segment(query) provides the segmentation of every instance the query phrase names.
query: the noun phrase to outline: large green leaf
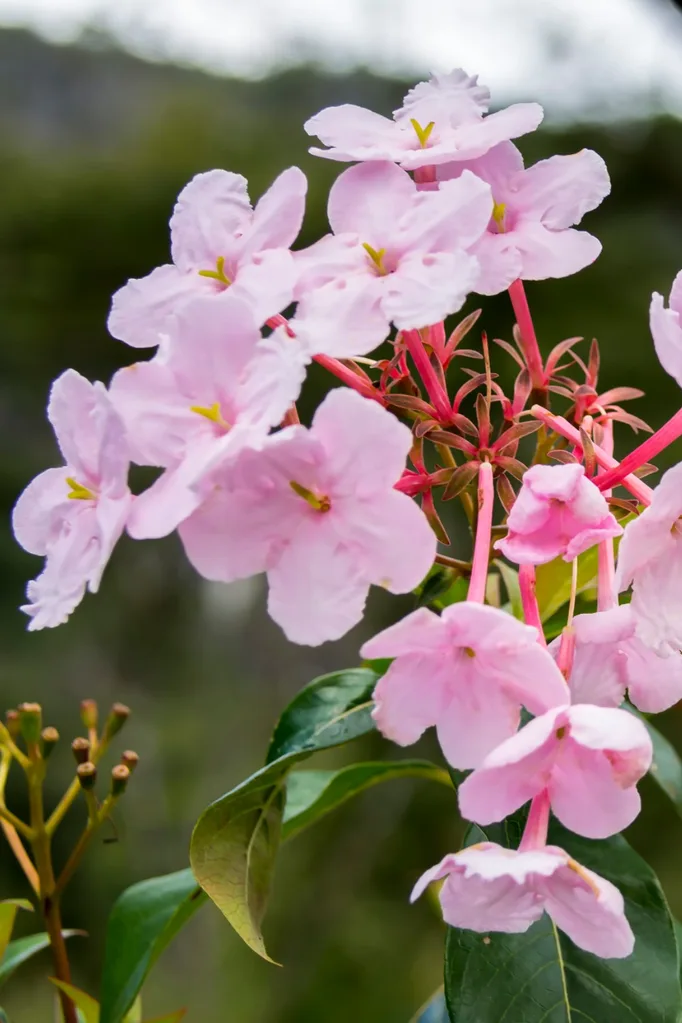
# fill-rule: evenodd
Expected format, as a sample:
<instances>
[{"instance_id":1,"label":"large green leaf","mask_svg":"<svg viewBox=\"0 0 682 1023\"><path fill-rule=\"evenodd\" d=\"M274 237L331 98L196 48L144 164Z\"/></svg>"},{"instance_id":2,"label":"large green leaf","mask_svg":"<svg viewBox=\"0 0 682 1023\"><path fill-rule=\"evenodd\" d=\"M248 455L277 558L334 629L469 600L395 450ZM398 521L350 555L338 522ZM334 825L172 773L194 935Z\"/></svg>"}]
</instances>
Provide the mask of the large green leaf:
<instances>
[{"instance_id":1,"label":"large green leaf","mask_svg":"<svg viewBox=\"0 0 682 1023\"><path fill-rule=\"evenodd\" d=\"M18 967L37 953L49 947L49 936L45 933L40 933L11 941L0 961L0 985L1 987ZM66 930L62 932L65 938L77 935L82 935L83 931L73 930Z\"/></svg>"},{"instance_id":2,"label":"large green leaf","mask_svg":"<svg viewBox=\"0 0 682 1023\"><path fill-rule=\"evenodd\" d=\"M620 889L625 899L627 915L636 937L635 953L625 960L599 958L577 948L564 934L556 929L547 914L524 934L482 934L449 928L446 945L445 991L452 1023L576 1023L583 1020L598 1023L678 1023L682 1015L682 997L678 975L677 952L673 924L665 899L654 873L620 835L599 843L577 837L552 821L549 841L564 848L579 862L608 879ZM499 833L488 828L471 830L470 841L478 841L483 835L499 841Z\"/></svg>"},{"instance_id":3,"label":"large green leaf","mask_svg":"<svg viewBox=\"0 0 682 1023\"><path fill-rule=\"evenodd\" d=\"M143 881L127 889L115 903L108 921L101 991L101 1023L121 1023L130 1009L148 973L160 955L180 929L206 900L206 894L199 888L190 868L175 873Z\"/></svg>"},{"instance_id":4,"label":"large green leaf","mask_svg":"<svg viewBox=\"0 0 682 1023\"><path fill-rule=\"evenodd\" d=\"M453 787L448 772L427 761L417 760L355 763L337 771L313 770L296 771L290 774L287 781L286 798L282 835L284 840L292 837L360 792L387 780L411 777L433 781Z\"/></svg>"},{"instance_id":5,"label":"large green leaf","mask_svg":"<svg viewBox=\"0 0 682 1023\"><path fill-rule=\"evenodd\" d=\"M449 1019L445 997L442 987L418 1012L413 1018L411 1023L449 1023Z\"/></svg>"},{"instance_id":6,"label":"large green leaf","mask_svg":"<svg viewBox=\"0 0 682 1023\"><path fill-rule=\"evenodd\" d=\"M25 899L9 899L0 902L0 959L1 959L10 941L17 912L20 908L32 913L33 909L32 903Z\"/></svg>"},{"instance_id":7,"label":"large green leaf","mask_svg":"<svg viewBox=\"0 0 682 1023\"><path fill-rule=\"evenodd\" d=\"M653 758L649 773L656 783L669 798L680 816L682 816L682 763L678 754L674 747L650 722L645 716L626 704L627 708L643 722L648 731L652 741L653 749Z\"/></svg>"},{"instance_id":8,"label":"large green leaf","mask_svg":"<svg viewBox=\"0 0 682 1023\"><path fill-rule=\"evenodd\" d=\"M247 944L262 957L268 959L260 929L265 909L281 835L287 776L292 766L315 751L343 744L373 729L371 714L372 694L378 675L367 667L327 675L315 680L298 694L285 711L276 726L265 767L208 807L197 822L191 839L190 860L193 872L201 886Z\"/></svg>"}]
</instances>

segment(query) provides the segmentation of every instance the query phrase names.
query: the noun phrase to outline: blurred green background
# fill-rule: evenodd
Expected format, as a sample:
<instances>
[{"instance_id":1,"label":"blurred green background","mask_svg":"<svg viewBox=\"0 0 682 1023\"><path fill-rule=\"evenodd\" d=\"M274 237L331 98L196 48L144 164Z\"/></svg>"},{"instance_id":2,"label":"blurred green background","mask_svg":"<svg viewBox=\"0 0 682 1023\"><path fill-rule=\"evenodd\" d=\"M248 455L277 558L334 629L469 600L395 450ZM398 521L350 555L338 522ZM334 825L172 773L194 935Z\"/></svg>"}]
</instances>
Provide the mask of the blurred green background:
<instances>
[{"instance_id":1,"label":"blurred green background","mask_svg":"<svg viewBox=\"0 0 682 1023\"><path fill-rule=\"evenodd\" d=\"M106 915L119 892L138 879L185 867L190 830L202 807L260 766L274 720L295 692L317 674L356 663L359 642L411 606L373 594L368 619L341 642L316 649L294 648L265 616L261 579L224 587L203 584L186 564L178 540L119 545L98 598L88 597L66 627L29 635L17 606L40 565L12 542L9 511L27 480L57 459L44 408L50 381L68 365L102 381L136 354L106 335L109 296L130 276L141 276L168 258L167 222L176 193L195 172L221 166L248 175L254 199L286 165L299 164L311 179L303 245L326 231L325 195L340 166L309 157L302 122L325 104L348 101L390 112L410 84L360 71L333 74L319 66L300 66L251 82L135 59L95 32L77 46L52 46L25 31L6 29L0 33L0 414L4 440L1 478L0 699L5 706L38 699L64 739L50 764L49 797L56 800L72 771L67 743L81 731L77 704L82 697L124 701L135 712L122 741L140 753L141 763L115 821L117 842L96 842L65 903L65 924L89 931L71 945L76 982L96 994ZM187 1004L190 1022L217 1023L340 1023L349 1019L404 1023L440 982L443 927L426 900L411 909L406 900L416 876L459 842L460 824L447 791L402 783L375 789L295 841L282 852L266 933L271 953L285 968L270 967L246 949L212 906L205 907L157 965L146 988L146 1016ZM679 390L655 360L647 326L650 292L667 290L682 261L682 123L670 114L632 119L625 105L608 121L545 128L520 143L528 161L589 146L605 156L614 192L585 225L603 241L604 253L593 267L572 278L527 287L543 350L567 336L598 337L602 353L602 388L629 383L648 393L630 408L657 427L679 406ZM644 783L645 812L632 830L633 843L659 871L674 909L682 915L679 849L682 826L649 782ZM14 1023L43 1023L52 1019L45 958L18 974L2 995ZM485 303L482 324L492 336L510 338L512 319L505 296ZM320 767L358 757L389 757L400 754L376 737L320 761ZM0 846L0 898L24 894L23 881L4 846ZM83 823L83 808L76 808L56 845L58 858ZM660 726L682 749L682 712L665 714ZM327 381L313 372L301 406L309 414ZM10 806L26 811L17 778L9 789ZM431 736L413 754L439 757ZM467 556L466 538L456 539L455 556ZM617 428L620 448L631 442L626 427Z\"/></svg>"}]
</instances>

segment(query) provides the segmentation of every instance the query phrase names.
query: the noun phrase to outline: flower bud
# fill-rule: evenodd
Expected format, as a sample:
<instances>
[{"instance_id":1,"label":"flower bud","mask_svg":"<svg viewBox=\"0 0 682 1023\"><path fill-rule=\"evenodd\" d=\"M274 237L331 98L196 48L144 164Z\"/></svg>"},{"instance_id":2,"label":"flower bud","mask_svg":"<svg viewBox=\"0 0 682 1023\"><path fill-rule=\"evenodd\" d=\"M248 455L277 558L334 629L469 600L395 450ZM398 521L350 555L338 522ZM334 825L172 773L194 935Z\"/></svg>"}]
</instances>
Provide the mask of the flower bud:
<instances>
[{"instance_id":1,"label":"flower bud","mask_svg":"<svg viewBox=\"0 0 682 1023\"><path fill-rule=\"evenodd\" d=\"M89 791L93 789L96 781L97 773L97 767L92 763L87 761L78 765L77 770L77 774L81 787L85 791Z\"/></svg>"},{"instance_id":2,"label":"flower bud","mask_svg":"<svg viewBox=\"0 0 682 1023\"><path fill-rule=\"evenodd\" d=\"M115 798L120 796L124 793L131 773L129 768L124 764L118 764L112 769L111 776L111 795Z\"/></svg>"},{"instance_id":3,"label":"flower bud","mask_svg":"<svg viewBox=\"0 0 682 1023\"><path fill-rule=\"evenodd\" d=\"M85 737L79 737L74 739L71 745L72 751L78 765L82 765L89 761L90 751L90 743Z\"/></svg>"},{"instance_id":4,"label":"flower bud","mask_svg":"<svg viewBox=\"0 0 682 1023\"><path fill-rule=\"evenodd\" d=\"M104 742L110 741L124 726L130 714L130 709L126 706L120 703L115 703L112 707L107 719L104 729L103 738Z\"/></svg>"},{"instance_id":5,"label":"flower bud","mask_svg":"<svg viewBox=\"0 0 682 1023\"><path fill-rule=\"evenodd\" d=\"M86 729L96 729L98 724L98 707L96 701L92 699L81 700L80 709L81 721Z\"/></svg>"},{"instance_id":6,"label":"flower bud","mask_svg":"<svg viewBox=\"0 0 682 1023\"><path fill-rule=\"evenodd\" d=\"M36 703L22 703L19 707L19 721L21 734L27 744L38 744L40 740L42 728L42 709L40 705Z\"/></svg>"},{"instance_id":7,"label":"flower bud","mask_svg":"<svg viewBox=\"0 0 682 1023\"><path fill-rule=\"evenodd\" d=\"M60 737L57 729L51 726L48 726L42 730L41 737L41 749L42 755L45 760L49 757Z\"/></svg>"},{"instance_id":8,"label":"flower bud","mask_svg":"<svg viewBox=\"0 0 682 1023\"><path fill-rule=\"evenodd\" d=\"M130 773L132 774L138 765L139 757L137 753L131 750L125 750L121 756L121 764L127 767Z\"/></svg>"},{"instance_id":9,"label":"flower bud","mask_svg":"<svg viewBox=\"0 0 682 1023\"><path fill-rule=\"evenodd\" d=\"M10 709L6 711L5 718L6 727L12 739L15 740L18 738L20 731L20 715L17 709Z\"/></svg>"}]
</instances>

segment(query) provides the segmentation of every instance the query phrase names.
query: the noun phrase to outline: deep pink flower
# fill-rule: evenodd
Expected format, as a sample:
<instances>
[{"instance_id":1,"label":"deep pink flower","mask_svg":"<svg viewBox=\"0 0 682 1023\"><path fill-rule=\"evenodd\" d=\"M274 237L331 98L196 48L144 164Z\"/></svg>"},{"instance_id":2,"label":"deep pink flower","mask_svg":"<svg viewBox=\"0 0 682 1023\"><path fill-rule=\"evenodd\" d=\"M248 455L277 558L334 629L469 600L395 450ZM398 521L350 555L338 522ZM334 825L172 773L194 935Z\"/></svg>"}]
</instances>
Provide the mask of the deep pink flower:
<instances>
[{"instance_id":1,"label":"deep pink flower","mask_svg":"<svg viewBox=\"0 0 682 1023\"><path fill-rule=\"evenodd\" d=\"M460 69L447 74L435 75L411 89L405 97L402 107L395 111L392 120L361 107L350 104L326 108L308 120L304 126L309 135L318 137L328 149L311 148L310 153L342 162L387 160L400 164L408 170L481 156L501 141L511 139L535 130L542 119L543 110L537 103L519 103L485 117L490 99L490 91Z\"/></svg>"},{"instance_id":2,"label":"deep pink flower","mask_svg":"<svg viewBox=\"0 0 682 1023\"><path fill-rule=\"evenodd\" d=\"M340 637L361 619L370 584L380 585L397 594L411 591L431 567L436 551L436 539L423 513L412 499L392 488L402 472L412 441L411 431L381 406L344 388L331 391L316 411L310 430L300 426L288 427L264 440L261 451L246 449L229 465L220 464L206 476L205 502L179 529L189 559L204 577L225 582L267 571L269 586L269 612L292 641L312 645Z\"/></svg>"},{"instance_id":3,"label":"deep pink flower","mask_svg":"<svg viewBox=\"0 0 682 1023\"><path fill-rule=\"evenodd\" d=\"M165 467L165 473L135 501L128 523L128 532L137 539L165 536L201 504L201 495L190 485L212 457L232 457L246 444L257 445L272 427L280 423L290 404L297 399L305 374L306 352L281 329L263 340L248 304L231 290L217 298L198 296L188 301L168 325L169 332L157 355L149 361L134 364L116 372L111 385L111 398L127 426L133 460L139 464Z\"/></svg>"},{"instance_id":4,"label":"deep pink flower","mask_svg":"<svg viewBox=\"0 0 682 1023\"><path fill-rule=\"evenodd\" d=\"M625 958L633 952L634 936L625 916L623 897L616 887L605 879L574 861L565 851L555 846L522 852L506 849L494 843L484 842L447 856L422 876L413 890L412 901L419 897L431 882L446 878L439 894L444 919L449 925L481 932L496 931L522 934L546 912L560 930L564 931L577 946L603 958Z\"/></svg>"},{"instance_id":5,"label":"deep pink flower","mask_svg":"<svg viewBox=\"0 0 682 1023\"><path fill-rule=\"evenodd\" d=\"M296 296L305 298L307 292L333 282L353 282L355 295L365 293L371 306L381 311L382 318L377 326L376 345L386 337L391 322L404 329L420 328L439 321L459 309L478 280L478 262L465 251L484 233L493 208L489 186L468 172L435 192L420 192L406 172L386 161L350 167L339 176L329 192L328 215L333 233L296 255L300 273ZM343 293L339 292L336 313L352 332L363 328L362 316L355 316L352 306L342 310Z\"/></svg>"},{"instance_id":6,"label":"deep pink flower","mask_svg":"<svg viewBox=\"0 0 682 1023\"><path fill-rule=\"evenodd\" d=\"M132 500L127 484L129 459L124 426L101 383L92 384L74 370L67 370L53 383L48 406L48 417L54 429L66 465L44 471L31 482L18 499L12 516L15 538L26 551L46 558L45 568L39 577L27 585L28 603L21 609L32 618L27 628L34 630L61 625L82 599L86 589L96 592L113 547L123 531Z\"/></svg>"},{"instance_id":7,"label":"deep pink flower","mask_svg":"<svg viewBox=\"0 0 682 1023\"><path fill-rule=\"evenodd\" d=\"M653 293L650 308L650 327L657 355L665 371L671 375L682 388L682 270L674 280L669 299L669 308L665 308L663 295Z\"/></svg>"},{"instance_id":8,"label":"deep pink flower","mask_svg":"<svg viewBox=\"0 0 682 1023\"><path fill-rule=\"evenodd\" d=\"M373 716L381 733L402 746L414 743L428 727L435 725L443 752L452 766L462 769L476 767L493 748L517 731L522 704L536 715L568 701L567 685L548 651L537 640L537 629L524 625L498 608L467 602L449 605L440 616L425 608L419 609L365 643L361 651L363 658L396 658L375 688Z\"/></svg>"},{"instance_id":9,"label":"deep pink flower","mask_svg":"<svg viewBox=\"0 0 682 1023\"><path fill-rule=\"evenodd\" d=\"M108 325L111 335L135 347L155 347L165 332L169 315L177 311L187 299L198 294L217 294L229 288L250 304L259 325L282 310L292 300L295 281L295 267L289 248L299 232L303 217L307 184L305 176L297 167L282 172L252 210L245 177L223 170L215 170L196 175L180 193L170 222L172 263L157 268L144 278L131 280L114 295Z\"/></svg>"},{"instance_id":10,"label":"deep pink flower","mask_svg":"<svg viewBox=\"0 0 682 1023\"><path fill-rule=\"evenodd\" d=\"M576 639L573 665L569 681L572 703L589 703L607 707L616 707L621 704L628 689L630 701L644 713L657 713L667 709L682 699L682 653L661 654L646 646L636 634L636 620L630 605L623 605L606 611L576 616L572 624ZM550 644L550 650L556 654L559 646L559 639Z\"/></svg>"},{"instance_id":11,"label":"deep pink flower","mask_svg":"<svg viewBox=\"0 0 682 1023\"><path fill-rule=\"evenodd\" d=\"M447 164L437 168L440 181L459 177L466 168L491 185L495 208L488 230L471 250L479 260L481 271L477 291L484 294L495 294L507 288L515 279L536 280L566 276L577 272L593 262L601 252L601 243L589 233L573 229L586 213L596 208L610 191L610 181L605 163L595 152L585 149L571 155L557 155L525 169L521 153L512 142L504 142L476 160Z\"/></svg>"},{"instance_id":12,"label":"deep pink flower","mask_svg":"<svg viewBox=\"0 0 682 1023\"><path fill-rule=\"evenodd\" d=\"M569 829L588 838L605 838L626 828L638 815L641 803L635 784L648 771L652 757L652 741L643 723L626 710L578 704L553 709L529 722L516 734L501 743L461 785L458 792L460 811L465 818L482 825L502 820L541 792L547 790L554 815Z\"/></svg>"},{"instance_id":13,"label":"deep pink flower","mask_svg":"<svg viewBox=\"0 0 682 1023\"><path fill-rule=\"evenodd\" d=\"M637 634L646 645L663 654L682 652L682 463L668 470L654 491L651 505L636 518L627 524L620 544L616 574L616 585L619 592L633 586L631 608L636 620Z\"/></svg>"},{"instance_id":14,"label":"deep pink flower","mask_svg":"<svg viewBox=\"0 0 682 1023\"><path fill-rule=\"evenodd\" d=\"M583 466L578 464L559 465L535 465L524 474L521 489L507 520L508 535L494 544L509 560L518 564L543 564L561 555L568 562L595 544L622 533L622 529L610 512L606 500L597 487L585 475Z\"/></svg>"}]
</instances>

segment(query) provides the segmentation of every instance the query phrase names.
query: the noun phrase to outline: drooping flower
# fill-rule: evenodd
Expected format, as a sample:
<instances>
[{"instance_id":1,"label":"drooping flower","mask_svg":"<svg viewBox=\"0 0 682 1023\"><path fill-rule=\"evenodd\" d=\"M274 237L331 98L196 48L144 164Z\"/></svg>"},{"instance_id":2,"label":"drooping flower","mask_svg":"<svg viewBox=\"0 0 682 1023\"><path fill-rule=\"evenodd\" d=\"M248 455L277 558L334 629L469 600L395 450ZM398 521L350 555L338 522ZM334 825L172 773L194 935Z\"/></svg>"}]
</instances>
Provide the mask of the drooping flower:
<instances>
[{"instance_id":1,"label":"drooping flower","mask_svg":"<svg viewBox=\"0 0 682 1023\"><path fill-rule=\"evenodd\" d=\"M605 163L595 152L586 149L571 155L557 155L525 169L521 153L512 142L504 142L476 160L443 165L438 168L438 178L443 181L459 177L466 168L491 185L495 207L488 229L471 250L479 260L482 270L476 290L483 294L495 294L507 288L515 279L538 280L568 276L594 262L601 250L601 243L591 234L573 229L586 213L596 208L610 192L610 181Z\"/></svg>"},{"instance_id":2,"label":"drooping flower","mask_svg":"<svg viewBox=\"0 0 682 1023\"><path fill-rule=\"evenodd\" d=\"M304 301L307 292L332 282L353 281L355 295L364 293L381 313L376 336L376 345L385 338L391 322L401 329L413 329L435 323L459 309L478 280L478 262L466 251L485 231L493 207L489 186L468 172L436 192L420 192L407 173L389 162L375 162L346 169L329 191L328 216L333 232L296 256L300 272L297 293ZM336 312L351 332L364 327L351 305L342 310L343 292L338 292Z\"/></svg>"},{"instance_id":3,"label":"drooping flower","mask_svg":"<svg viewBox=\"0 0 682 1023\"><path fill-rule=\"evenodd\" d=\"M549 652L537 641L537 630L520 622L499 609L466 601L446 607L440 617L426 608L419 609L362 645L363 658L395 658L375 689L373 716L381 733L402 746L414 743L428 727L435 726L443 752L452 767L466 769L477 766L492 749L517 731L522 704L536 715L568 702L567 685Z\"/></svg>"},{"instance_id":4,"label":"drooping flower","mask_svg":"<svg viewBox=\"0 0 682 1023\"><path fill-rule=\"evenodd\" d=\"M516 564L543 564L561 555L568 562L592 546L610 537L618 536L624 531L609 510L606 500L597 487L585 475L583 466L578 464L538 465L532 467L524 474L521 489L507 520L508 535L496 542L495 547Z\"/></svg>"},{"instance_id":5,"label":"drooping flower","mask_svg":"<svg viewBox=\"0 0 682 1023\"><path fill-rule=\"evenodd\" d=\"M631 608L636 620L636 632L645 645L664 655L682 652L682 463L668 470L654 491L651 505L636 518L627 524L620 544L616 574L616 588L621 591L633 586Z\"/></svg>"},{"instance_id":6,"label":"drooping flower","mask_svg":"<svg viewBox=\"0 0 682 1023\"><path fill-rule=\"evenodd\" d=\"M408 92L401 107L395 111L392 120L361 107L349 104L326 108L308 120L304 126L309 135L318 137L327 149L311 147L312 154L343 162L387 160L400 164L408 170L481 156L500 142L526 134L536 129L543 117L542 107L535 103L520 103L486 116L490 99L490 91L460 69L447 74L435 74L426 82L420 83Z\"/></svg>"},{"instance_id":7,"label":"drooping flower","mask_svg":"<svg viewBox=\"0 0 682 1023\"><path fill-rule=\"evenodd\" d=\"M501 743L461 785L458 792L460 811L465 818L482 825L503 819L540 793L547 790L554 815L569 829L588 838L605 838L624 829L636 818L642 804L635 783L648 771L652 757L652 741L643 723L626 710L577 704L551 710L529 722L516 734Z\"/></svg>"},{"instance_id":8,"label":"drooping flower","mask_svg":"<svg viewBox=\"0 0 682 1023\"><path fill-rule=\"evenodd\" d=\"M292 167L281 174L252 209L244 176L222 170L215 170L196 175L180 193L170 222L172 263L157 268L144 278L131 280L114 295L107 327L113 336L135 347L156 346L166 331L169 316L179 310L187 299L198 294L218 294L229 288L250 304L259 326L292 301L296 268L289 248L299 232L303 217L307 184L305 176L299 168Z\"/></svg>"},{"instance_id":9,"label":"drooping flower","mask_svg":"<svg viewBox=\"0 0 682 1023\"><path fill-rule=\"evenodd\" d=\"M29 552L46 558L45 570L27 586L28 603L21 609L32 618L27 628L34 630L61 625L82 599L86 589L96 592L110 555L124 528L132 500L127 484L129 460L124 426L101 382L92 384L74 370L67 370L53 383L48 406L48 417L54 429L65 464L45 471L35 478L20 495L13 512L13 530L18 543Z\"/></svg>"},{"instance_id":10,"label":"drooping flower","mask_svg":"<svg viewBox=\"0 0 682 1023\"><path fill-rule=\"evenodd\" d=\"M669 708L682 699L682 653L662 654L646 646L636 634L636 620L630 605L623 605L609 610L576 616L572 623L576 639L573 665L569 680L572 702L593 704L608 707L617 707L622 703L627 689L631 702L644 713L658 713ZM550 644L551 652L558 653L559 639Z\"/></svg>"},{"instance_id":11,"label":"drooping flower","mask_svg":"<svg viewBox=\"0 0 682 1023\"><path fill-rule=\"evenodd\" d=\"M650 308L650 327L657 355L665 371L673 377L682 388L682 270L674 280L669 298L669 306L666 310L663 296L658 293L653 293Z\"/></svg>"},{"instance_id":12,"label":"drooping flower","mask_svg":"<svg viewBox=\"0 0 682 1023\"><path fill-rule=\"evenodd\" d=\"M433 563L437 542L427 520L413 500L392 488L402 472L412 441L411 432L383 407L344 388L331 391L316 411L311 428L290 426L267 438L259 450L245 449L231 464L219 464L206 475L204 504L178 529L191 563L207 578L226 582L267 571L269 586L269 613L293 642L314 645L339 637L360 621L370 584L380 585L397 594L411 591L421 580Z\"/></svg>"},{"instance_id":13,"label":"drooping flower","mask_svg":"<svg viewBox=\"0 0 682 1023\"><path fill-rule=\"evenodd\" d=\"M230 290L219 297L198 296L187 302L169 324L169 334L157 355L149 361L134 364L117 372L111 382L111 398L127 426L133 460L139 464L163 467L165 471L152 486L136 499L127 524L129 533L137 539L165 536L201 504L201 496L191 485L206 462L220 453L221 458L233 457L245 445L256 446L281 419L298 394L305 375L306 352L280 329L264 340L247 303Z\"/></svg>"},{"instance_id":14,"label":"drooping flower","mask_svg":"<svg viewBox=\"0 0 682 1023\"><path fill-rule=\"evenodd\" d=\"M546 912L556 925L579 947L603 958L625 958L633 952L634 936L625 915L623 896L613 884L575 861L561 848L554 846L525 851L513 851L488 841L447 856L422 876L412 892L412 902L433 882L445 878L439 894L444 919L450 926L484 932L523 933Z\"/></svg>"}]
</instances>

